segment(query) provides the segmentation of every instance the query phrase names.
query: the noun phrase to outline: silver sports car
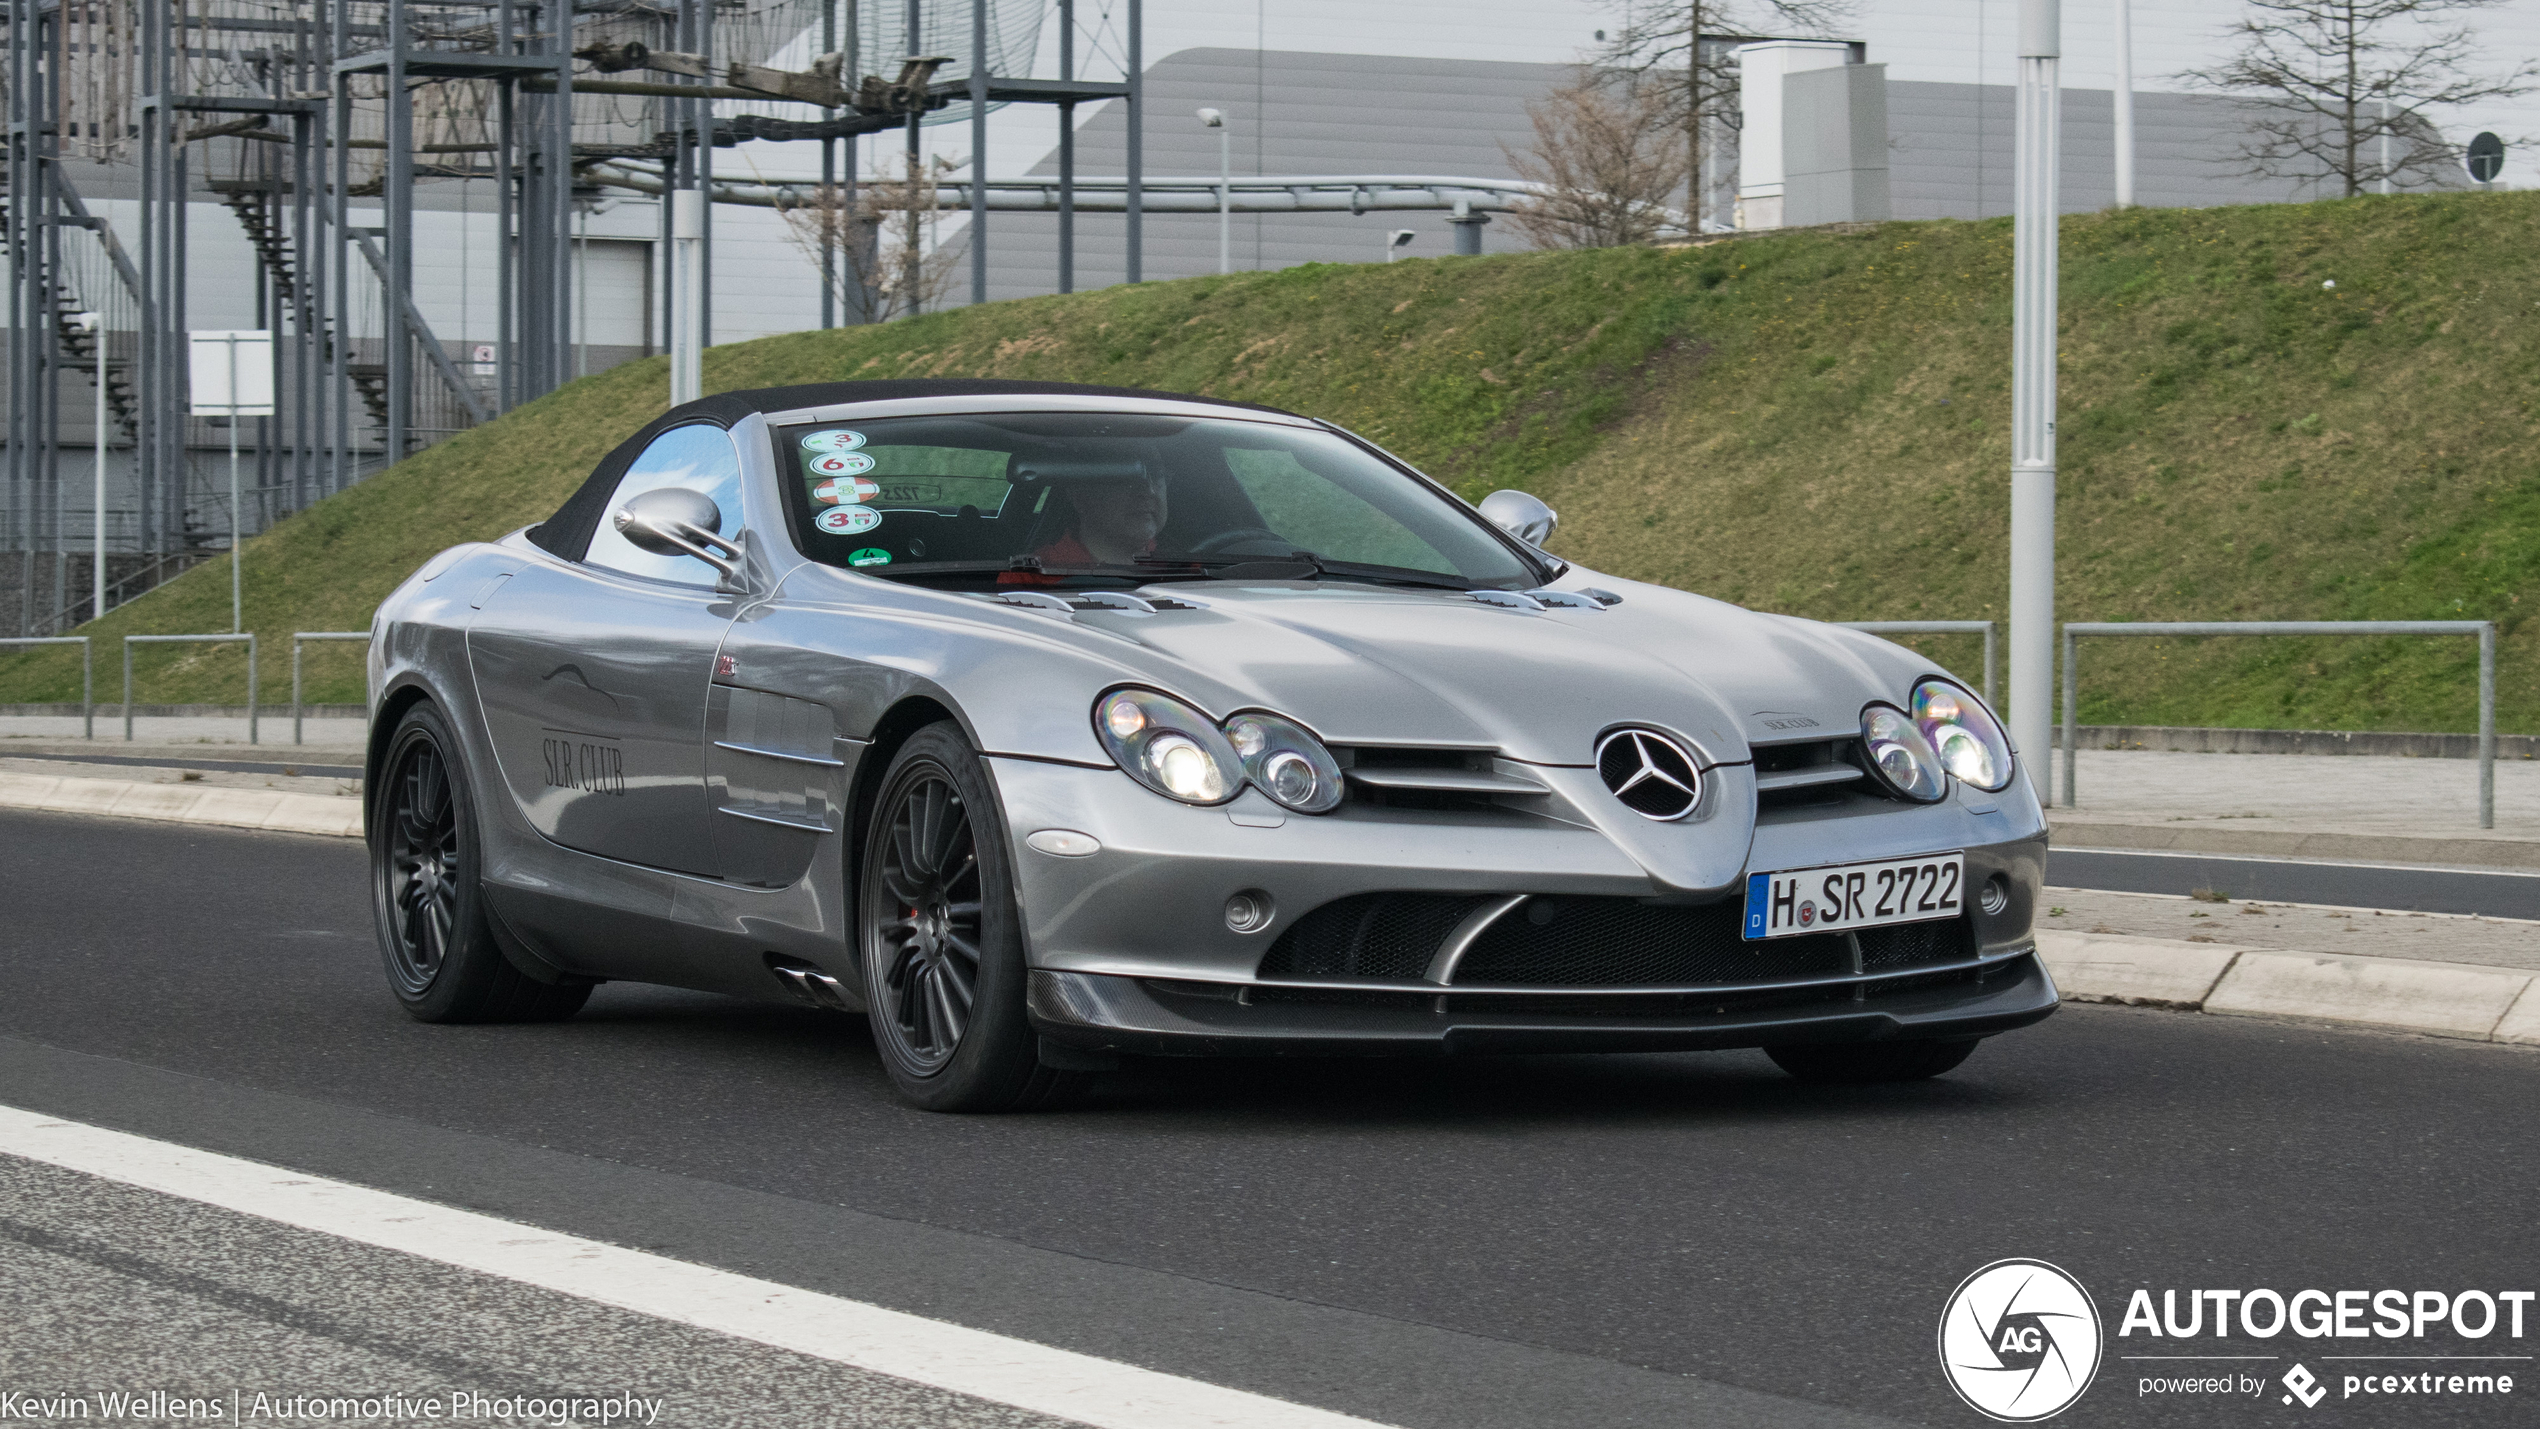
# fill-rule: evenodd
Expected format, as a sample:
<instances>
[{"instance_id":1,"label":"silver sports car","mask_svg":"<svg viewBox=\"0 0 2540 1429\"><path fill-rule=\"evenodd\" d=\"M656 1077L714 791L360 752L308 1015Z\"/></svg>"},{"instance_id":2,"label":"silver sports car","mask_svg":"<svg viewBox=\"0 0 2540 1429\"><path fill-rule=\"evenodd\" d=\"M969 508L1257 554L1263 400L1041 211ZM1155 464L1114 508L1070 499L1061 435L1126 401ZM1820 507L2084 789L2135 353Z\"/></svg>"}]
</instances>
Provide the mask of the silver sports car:
<instances>
[{"instance_id":1,"label":"silver sports car","mask_svg":"<svg viewBox=\"0 0 2540 1429\"><path fill-rule=\"evenodd\" d=\"M1998 722L1967 685L1892 642L1585 571L1541 550L1555 515L1525 493L1496 492L1476 510L1367 441L1325 422L1259 406L1142 391L1021 382L893 380L726 393L676 408L624 443L547 522L433 557L377 610L370 652L369 826L378 929L396 998L430 1022L566 1018L601 980L628 979L863 1013L897 1090L923 1108L977 1110L1042 1104L1127 1054L1342 1054L1761 1048L1796 1076L1853 1081L1926 1077L1956 1066L1980 1038L2045 1018L2058 1000L2031 933L2047 838L2040 807Z\"/></svg>"}]
</instances>

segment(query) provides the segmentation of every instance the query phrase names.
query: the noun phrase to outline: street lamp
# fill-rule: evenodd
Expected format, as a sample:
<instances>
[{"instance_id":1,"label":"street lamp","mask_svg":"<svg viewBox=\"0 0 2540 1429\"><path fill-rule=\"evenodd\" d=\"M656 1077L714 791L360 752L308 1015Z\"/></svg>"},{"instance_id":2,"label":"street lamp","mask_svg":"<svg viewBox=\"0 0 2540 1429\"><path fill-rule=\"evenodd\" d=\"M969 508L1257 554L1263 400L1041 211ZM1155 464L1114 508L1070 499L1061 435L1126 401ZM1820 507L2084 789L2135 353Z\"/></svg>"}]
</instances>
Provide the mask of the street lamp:
<instances>
[{"instance_id":1,"label":"street lamp","mask_svg":"<svg viewBox=\"0 0 2540 1429\"><path fill-rule=\"evenodd\" d=\"M1395 230L1390 233L1385 250L1385 260L1388 264L1394 260L1399 250L1408 245L1417 236L1413 230Z\"/></svg>"},{"instance_id":2,"label":"street lamp","mask_svg":"<svg viewBox=\"0 0 2540 1429\"><path fill-rule=\"evenodd\" d=\"M1219 190L1220 241L1219 246L1219 273L1224 274L1231 272L1230 249L1230 201L1231 177L1230 134L1223 111L1213 108L1200 108L1195 112L1203 127L1218 130L1221 146L1221 182Z\"/></svg>"}]
</instances>

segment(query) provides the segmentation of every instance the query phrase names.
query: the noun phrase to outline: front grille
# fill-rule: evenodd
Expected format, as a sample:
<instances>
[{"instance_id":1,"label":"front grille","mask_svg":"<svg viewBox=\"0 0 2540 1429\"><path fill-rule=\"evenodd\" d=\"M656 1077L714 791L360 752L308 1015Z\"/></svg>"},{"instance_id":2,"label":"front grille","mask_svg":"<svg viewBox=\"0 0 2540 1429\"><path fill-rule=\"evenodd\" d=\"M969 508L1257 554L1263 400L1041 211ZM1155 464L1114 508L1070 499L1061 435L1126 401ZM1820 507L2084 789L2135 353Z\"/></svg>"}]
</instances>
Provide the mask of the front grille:
<instances>
[{"instance_id":1,"label":"front grille","mask_svg":"<svg viewBox=\"0 0 2540 1429\"><path fill-rule=\"evenodd\" d=\"M1734 899L1694 906L1652 904L1626 898L1538 896L1500 917L1468 949L1454 973L1454 986L1613 987L1757 983L1844 975L1854 970L1852 934L1818 934L1754 942L1741 939L1742 903ZM1357 894L1323 905L1304 916L1273 945L1257 971L1263 980L1343 978L1417 982L1425 974L1439 947L1465 916L1489 900L1479 896L1420 893ZM1961 960L1974 954L1972 922L1964 918L1871 929L1858 934L1860 970L1877 974Z\"/></svg>"},{"instance_id":2,"label":"front grille","mask_svg":"<svg viewBox=\"0 0 2540 1429\"><path fill-rule=\"evenodd\" d=\"M1466 914L1485 900L1474 896L1413 893L1384 893L1349 896L1313 909L1277 940L1258 968L1262 978L1314 978L1345 977L1414 982L1424 976L1434 952Z\"/></svg>"},{"instance_id":3,"label":"front grille","mask_svg":"<svg viewBox=\"0 0 2540 1429\"><path fill-rule=\"evenodd\" d=\"M1458 983L1581 986L1673 985L1746 982L1843 973L1850 969L1850 947L1842 935L1813 935L1754 943L1741 940L1742 905L1734 900L1692 907L1649 905L1626 899L1539 897L1497 920L1464 956L1454 977Z\"/></svg>"}]
</instances>

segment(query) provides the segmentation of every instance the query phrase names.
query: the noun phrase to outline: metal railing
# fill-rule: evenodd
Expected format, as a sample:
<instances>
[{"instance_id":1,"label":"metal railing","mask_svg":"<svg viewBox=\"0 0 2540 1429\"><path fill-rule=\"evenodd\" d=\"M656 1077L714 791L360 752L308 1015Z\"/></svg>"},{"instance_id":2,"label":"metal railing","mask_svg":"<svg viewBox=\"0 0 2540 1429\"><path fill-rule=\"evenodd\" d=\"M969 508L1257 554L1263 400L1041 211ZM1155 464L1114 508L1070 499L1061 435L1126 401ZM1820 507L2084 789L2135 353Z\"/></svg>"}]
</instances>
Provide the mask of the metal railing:
<instances>
[{"instance_id":1,"label":"metal railing","mask_svg":"<svg viewBox=\"0 0 2540 1429\"><path fill-rule=\"evenodd\" d=\"M133 647L136 643L159 644L197 643L245 643L247 647L247 701L250 745L259 744L258 705L257 636L251 632L192 635L128 635L123 638L123 695L122 706L125 742L134 740L133 683Z\"/></svg>"},{"instance_id":2,"label":"metal railing","mask_svg":"<svg viewBox=\"0 0 2540 1429\"><path fill-rule=\"evenodd\" d=\"M82 648L82 697L83 737L94 739L93 662L93 645L91 637L14 637L0 639L0 647L21 646L47 646L77 644Z\"/></svg>"},{"instance_id":3,"label":"metal railing","mask_svg":"<svg viewBox=\"0 0 2540 1429\"><path fill-rule=\"evenodd\" d=\"M1981 695L1988 706L1995 706L1998 641L1997 622L1986 620L1965 621L1864 621L1830 622L1842 627L1876 634L1922 633L1942 634L1965 633L1981 633L1983 637L1982 680Z\"/></svg>"},{"instance_id":4,"label":"metal railing","mask_svg":"<svg viewBox=\"0 0 2540 1429\"><path fill-rule=\"evenodd\" d=\"M2061 803L2066 808L2075 807L2078 717L2076 639L2087 636L2380 636L2411 635L2475 637L2479 640L2479 827L2494 828L2496 627L2489 621L2283 621L2279 622L2159 622L2073 623L2062 626L2063 705L2062 710L2063 761Z\"/></svg>"},{"instance_id":5,"label":"metal railing","mask_svg":"<svg viewBox=\"0 0 2540 1429\"><path fill-rule=\"evenodd\" d=\"M292 694L292 742L295 746L303 743L303 672L302 657L304 643L311 641L345 642L352 641L368 642L371 638L370 632L303 632L293 632L291 666Z\"/></svg>"}]
</instances>

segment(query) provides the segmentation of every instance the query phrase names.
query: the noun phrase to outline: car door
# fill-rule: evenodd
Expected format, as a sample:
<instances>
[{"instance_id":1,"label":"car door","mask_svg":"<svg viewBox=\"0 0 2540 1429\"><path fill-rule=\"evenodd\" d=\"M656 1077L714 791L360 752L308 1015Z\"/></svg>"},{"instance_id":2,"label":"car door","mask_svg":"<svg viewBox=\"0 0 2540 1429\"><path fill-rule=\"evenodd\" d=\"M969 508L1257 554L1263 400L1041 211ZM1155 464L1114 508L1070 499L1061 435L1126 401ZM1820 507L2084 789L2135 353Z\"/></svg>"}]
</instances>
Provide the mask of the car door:
<instances>
[{"instance_id":1,"label":"car door","mask_svg":"<svg viewBox=\"0 0 2540 1429\"><path fill-rule=\"evenodd\" d=\"M695 558L658 556L636 548L614 529L613 517L632 496L663 487L694 488L716 502L726 533L738 529L741 507L739 457L727 432L709 423L664 431L634 460L613 494L586 553L579 562L530 564L490 593L469 631L470 660L505 784L534 828L561 845L634 864L710 876L719 873L705 787L705 720L716 654L734 613L734 600L713 590L715 571Z\"/></svg>"}]
</instances>

